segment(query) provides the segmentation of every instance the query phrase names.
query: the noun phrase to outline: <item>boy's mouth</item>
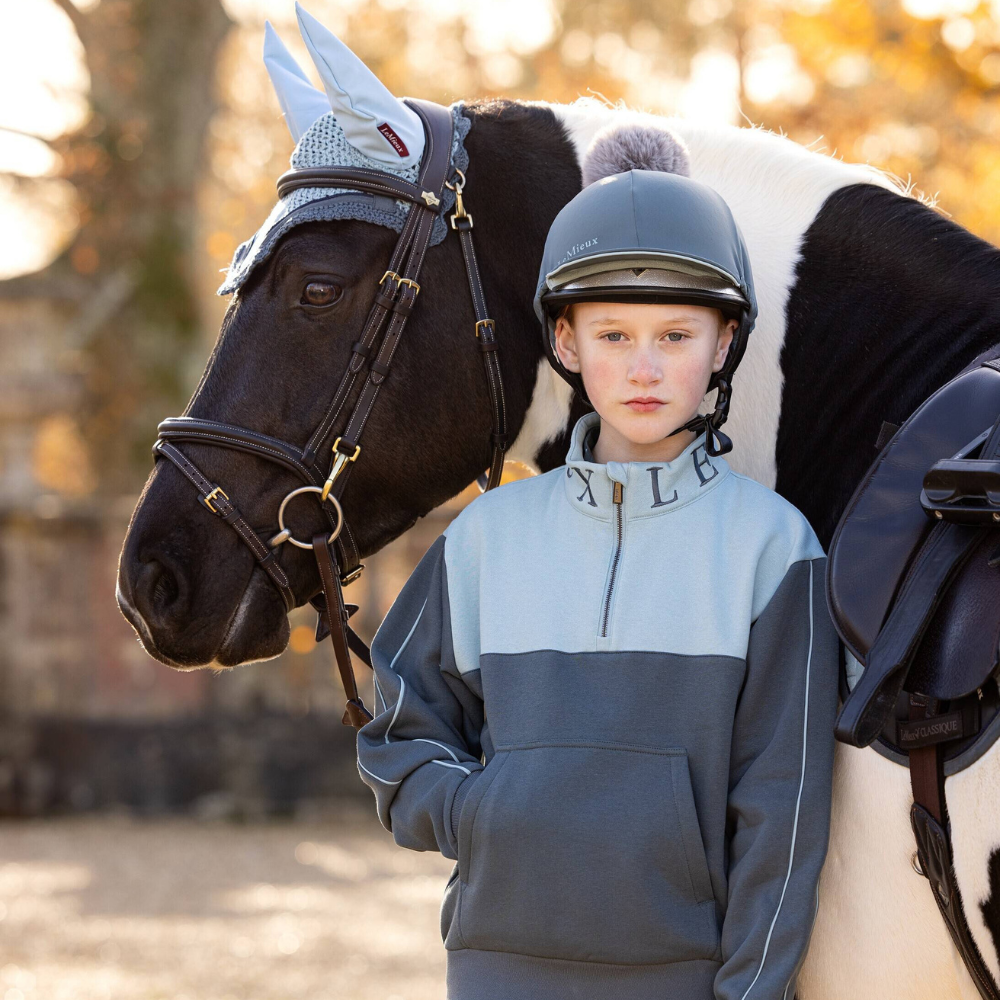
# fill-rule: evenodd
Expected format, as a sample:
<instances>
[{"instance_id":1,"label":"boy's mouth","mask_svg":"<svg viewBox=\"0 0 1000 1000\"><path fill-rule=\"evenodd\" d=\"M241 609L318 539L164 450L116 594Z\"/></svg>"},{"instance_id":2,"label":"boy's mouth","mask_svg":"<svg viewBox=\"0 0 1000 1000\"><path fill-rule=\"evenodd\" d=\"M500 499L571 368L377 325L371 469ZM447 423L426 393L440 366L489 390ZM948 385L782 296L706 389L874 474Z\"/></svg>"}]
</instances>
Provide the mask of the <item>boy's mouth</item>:
<instances>
[{"instance_id":1,"label":"boy's mouth","mask_svg":"<svg viewBox=\"0 0 1000 1000\"><path fill-rule=\"evenodd\" d=\"M636 397L625 402L628 407L634 411L639 412L647 412L652 411L665 404L665 402L655 397Z\"/></svg>"}]
</instances>

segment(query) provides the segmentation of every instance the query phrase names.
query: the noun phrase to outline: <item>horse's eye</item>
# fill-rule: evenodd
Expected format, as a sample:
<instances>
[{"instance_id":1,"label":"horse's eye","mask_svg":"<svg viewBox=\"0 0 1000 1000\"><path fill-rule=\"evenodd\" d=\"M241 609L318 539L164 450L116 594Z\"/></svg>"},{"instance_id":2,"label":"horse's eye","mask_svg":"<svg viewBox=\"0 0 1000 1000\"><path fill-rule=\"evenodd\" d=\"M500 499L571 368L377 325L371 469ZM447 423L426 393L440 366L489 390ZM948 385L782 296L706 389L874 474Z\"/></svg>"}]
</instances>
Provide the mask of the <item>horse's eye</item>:
<instances>
[{"instance_id":1,"label":"horse's eye","mask_svg":"<svg viewBox=\"0 0 1000 1000\"><path fill-rule=\"evenodd\" d=\"M316 306L324 306L332 304L339 298L342 291L341 287L333 283L317 281L312 281L306 285L303 294L302 303Z\"/></svg>"}]
</instances>

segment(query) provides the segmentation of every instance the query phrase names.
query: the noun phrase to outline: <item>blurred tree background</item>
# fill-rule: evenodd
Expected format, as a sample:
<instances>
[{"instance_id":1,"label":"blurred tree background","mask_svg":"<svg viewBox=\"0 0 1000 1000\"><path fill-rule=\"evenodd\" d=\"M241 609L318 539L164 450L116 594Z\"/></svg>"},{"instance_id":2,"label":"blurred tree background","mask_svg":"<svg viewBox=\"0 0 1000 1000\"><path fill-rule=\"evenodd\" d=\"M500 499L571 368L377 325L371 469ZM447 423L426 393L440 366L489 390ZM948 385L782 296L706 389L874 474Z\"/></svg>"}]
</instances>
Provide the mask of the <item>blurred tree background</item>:
<instances>
[{"instance_id":1,"label":"blurred tree background","mask_svg":"<svg viewBox=\"0 0 1000 1000\"><path fill-rule=\"evenodd\" d=\"M150 467L150 448L158 419L181 411L202 370L227 302L213 294L236 245L256 229L275 201L274 184L293 150L261 59L264 18L270 18L307 72L313 71L297 35L292 0L23 0L0 11L0 350L0 711L8 722L1 733L0 799L12 810L101 803L114 795L83 776L66 782L41 749L62 730L52 720L113 720L138 725L209 716L256 718L262 712L321 717L328 728L341 697L325 650L315 653L308 618L296 618L290 650L276 661L225 673L178 674L147 659L114 606L115 563L129 513ZM493 95L565 102L585 93L652 112L769 128L848 161L869 162L914 183L914 191L990 242L1000 237L1000 0L625 0L613 3L543 0L312 0L308 7L370 66L394 93L442 101ZM461 497L378 556L353 590L369 637L415 561L467 497ZM169 737L163 735L156 754L169 756Z\"/></svg>"}]
</instances>

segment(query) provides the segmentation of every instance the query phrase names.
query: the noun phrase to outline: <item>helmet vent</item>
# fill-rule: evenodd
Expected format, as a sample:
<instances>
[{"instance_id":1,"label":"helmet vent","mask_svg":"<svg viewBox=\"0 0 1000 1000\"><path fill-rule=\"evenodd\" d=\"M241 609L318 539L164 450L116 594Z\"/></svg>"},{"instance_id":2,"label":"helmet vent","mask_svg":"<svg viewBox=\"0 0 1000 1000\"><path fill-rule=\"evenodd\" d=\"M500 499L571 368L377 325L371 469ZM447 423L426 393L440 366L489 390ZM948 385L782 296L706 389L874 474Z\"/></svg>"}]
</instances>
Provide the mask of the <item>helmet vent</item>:
<instances>
[{"instance_id":1,"label":"helmet vent","mask_svg":"<svg viewBox=\"0 0 1000 1000\"><path fill-rule=\"evenodd\" d=\"M597 132L584 157L581 170L583 188L612 175L634 169L650 170L690 176L690 157L686 145L678 135L666 128L632 123L613 123Z\"/></svg>"}]
</instances>

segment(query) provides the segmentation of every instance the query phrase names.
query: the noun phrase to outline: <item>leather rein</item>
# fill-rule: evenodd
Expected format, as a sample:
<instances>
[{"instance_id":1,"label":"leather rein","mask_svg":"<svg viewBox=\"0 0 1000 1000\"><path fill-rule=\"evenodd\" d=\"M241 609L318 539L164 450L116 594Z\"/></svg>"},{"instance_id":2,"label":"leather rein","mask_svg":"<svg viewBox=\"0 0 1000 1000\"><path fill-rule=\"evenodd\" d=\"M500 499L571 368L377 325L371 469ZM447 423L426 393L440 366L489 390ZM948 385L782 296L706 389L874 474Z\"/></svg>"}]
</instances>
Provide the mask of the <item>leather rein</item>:
<instances>
[{"instance_id":1,"label":"leather rein","mask_svg":"<svg viewBox=\"0 0 1000 1000\"><path fill-rule=\"evenodd\" d=\"M482 491L499 486L507 443L506 410L494 320L488 316L471 234L473 221L463 204L464 173L450 164L453 126L450 110L433 102L405 97L404 102L418 114L424 127L425 149L417 182L411 183L383 170L335 166L289 170L277 182L279 198L301 187L351 188L408 201L411 206L359 338L353 343L351 357L325 415L303 448L236 425L186 416L169 418L159 423L152 455L170 460L197 489L202 505L236 531L281 595L289 612L297 601L278 557L284 543L314 551L323 591L309 600L318 612L317 642L330 635L348 703L342 721L359 728L373 717L360 698L350 656L351 650L371 667L370 649L347 621L359 606L344 603L342 588L357 578L364 567L340 502L348 476L361 451L359 439L379 391L390 372L391 361L420 290L418 279L445 187L455 191L455 207L449 225L458 232L476 319L475 333L484 361L491 404L491 463L488 471L476 479ZM294 473L305 484L287 494L277 512L278 531L266 541L251 527L224 489L205 476L177 447L178 442L192 442L233 449L261 457ZM331 532L317 534L308 542L295 539L283 522L288 501L301 494L315 494L331 526ZM360 395L333 443L329 471L317 464L357 382L361 383Z\"/></svg>"}]
</instances>

